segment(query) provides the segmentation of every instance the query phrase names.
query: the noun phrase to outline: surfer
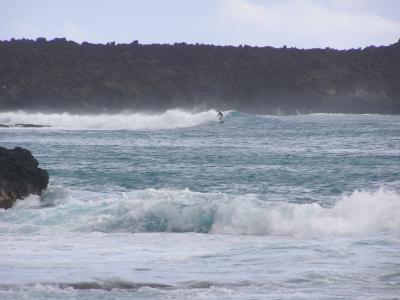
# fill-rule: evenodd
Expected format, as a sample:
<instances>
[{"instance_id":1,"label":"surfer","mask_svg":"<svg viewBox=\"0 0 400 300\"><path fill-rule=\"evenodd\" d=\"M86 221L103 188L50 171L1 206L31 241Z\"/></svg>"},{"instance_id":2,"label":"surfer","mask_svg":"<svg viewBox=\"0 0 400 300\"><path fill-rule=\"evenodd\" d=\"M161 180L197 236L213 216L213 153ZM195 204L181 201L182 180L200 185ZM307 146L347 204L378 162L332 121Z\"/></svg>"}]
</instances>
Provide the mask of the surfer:
<instances>
[{"instance_id":1,"label":"surfer","mask_svg":"<svg viewBox=\"0 0 400 300\"><path fill-rule=\"evenodd\" d=\"M223 113L220 111L216 111L218 112L217 117L218 117L220 122L224 121L223 120Z\"/></svg>"}]
</instances>

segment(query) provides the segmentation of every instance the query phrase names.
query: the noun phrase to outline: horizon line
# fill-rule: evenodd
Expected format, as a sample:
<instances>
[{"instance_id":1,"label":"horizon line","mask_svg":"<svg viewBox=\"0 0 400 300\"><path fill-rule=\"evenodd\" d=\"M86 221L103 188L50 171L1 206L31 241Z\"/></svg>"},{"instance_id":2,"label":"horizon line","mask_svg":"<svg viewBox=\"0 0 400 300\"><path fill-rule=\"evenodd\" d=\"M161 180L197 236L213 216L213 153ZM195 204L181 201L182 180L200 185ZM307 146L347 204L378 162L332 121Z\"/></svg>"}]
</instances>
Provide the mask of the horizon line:
<instances>
[{"instance_id":1,"label":"horizon line","mask_svg":"<svg viewBox=\"0 0 400 300\"><path fill-rule=\"evenodd\" d=\"M201 46L222 47L245 48L271 48L276 49L309 50L333 50L338 51L361 50L369 48L389 47L394 45L400 43L400 38L396 41L388 45L369 45L364 47L340 49L331 47L319 48L320 47L308 48L299 48L291 46L282 45L281 47L277 47L265 45L261 46L259 45L255 45L241 44L237 45L225 44L211 44L199 42L194 43L182 41L178 42L170 43L142 43L138 40L133 40L129 43L130 42L119 42L111 41L103 43L101 42L90 42L86 41L78 42L71 39L67 39L66 37L55 37L51 39L47 39L46 37L37 37L36 39L30 38L11 38L7 40L0 40L0 42L25 42L25 41L41 43L62 42L73 43L82 46L87 45L116 46L124 45L143 46L159 45L160 46Z\"/></svg>"}]
</instances>

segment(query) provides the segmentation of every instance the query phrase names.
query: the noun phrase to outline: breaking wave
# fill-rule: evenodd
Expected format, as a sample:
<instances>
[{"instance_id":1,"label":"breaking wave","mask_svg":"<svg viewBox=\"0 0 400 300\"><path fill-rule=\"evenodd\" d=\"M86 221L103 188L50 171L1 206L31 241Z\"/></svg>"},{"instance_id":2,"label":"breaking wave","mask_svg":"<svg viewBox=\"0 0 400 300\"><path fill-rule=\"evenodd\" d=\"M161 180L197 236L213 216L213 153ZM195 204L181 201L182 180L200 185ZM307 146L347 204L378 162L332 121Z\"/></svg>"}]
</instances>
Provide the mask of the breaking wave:
<instances>
[{"instance_id":1,"label":"breaking wave","mask_svg":"<svg viewBox=\"0 0 400 300\"><path fill-rule=\"evenodd\" d=\"M95 231L108 233L113 232L194 232L215 234L265 235L317 236L363 234L375 232L400 232L400 195L394 191L382 188L374 192L356 191L349 195L342 196L332 208L325 208L316 203L310 204L299 204L259 200L258 196L253 194L241 195L232 195L221 193L201 193L188 190L160 190L150 189L133 191L116 195L83 192L75 194L59 187L51 187L40 202L36 195L20 201L15 207L0 213L0 229L4 232L35 232L47 230L90 232Z\"/></svg>"},{"instance_id":2,"label":"breaking wave","mask_svg":"<svg viewBox=\"0 0 400 300\"><path fill-rule=\"evenodd\" d=\"M244 281L236 283L213 282L209 281L192 281L180 282L174 285L170 284L147 282L136 282L114 279L107 280L86 281L70 282L49 282L30 284L10 285L0 284L0 290L18 291L32 289L36 289L42 291L49 291L58 289L65 290L71 289L78 290L96 290L113 291L114 289L125 290L132 290L136 291L143 288L148 288L164 290L189 289L209 289L214 287L227 288L252 286L250 285L259 286L261 285L259 283L248 281Z\"/></svg>"},{"instance_id":3,"label":"breaking wave","mask_svg":"<svg viewBox=\"0 0 400 300\"><path fill-rule=\"evenodd\" d=\"M11 126L23 127L23 125L31 125L29 127L35 127L39 126L50 127L54 129L79 130L148 130L169 129L191 127L211 122L217 121L217 111L211 110L201 112L193 113L177 109L173 109L159 114L133 113L108 114L88 115L81 115L65 113L28 113L23 111L13 112L0 112L0 124Z\"/></svg>"}]
</instances>

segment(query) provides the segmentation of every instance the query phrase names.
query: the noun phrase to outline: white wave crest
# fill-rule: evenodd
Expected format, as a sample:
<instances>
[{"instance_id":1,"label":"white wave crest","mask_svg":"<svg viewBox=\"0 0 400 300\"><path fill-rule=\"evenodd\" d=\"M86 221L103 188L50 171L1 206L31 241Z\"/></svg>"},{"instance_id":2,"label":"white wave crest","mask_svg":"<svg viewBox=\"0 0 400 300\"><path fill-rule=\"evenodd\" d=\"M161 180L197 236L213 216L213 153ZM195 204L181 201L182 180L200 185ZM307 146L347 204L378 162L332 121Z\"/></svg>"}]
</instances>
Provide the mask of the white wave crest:
<instances>
[{"instance_id":1,"label":"white wave crest","mask_svg":"<svg viewBox=\"0 0 400 300\"><path fill-rule=\"evenodd\" d=\"M400 233L400 195L394 192L382 189L375 192L355 191L350 195L344 196L331 208L324 208L317 204L296 204L290 203L273 205L262 203L231 202L217 212L215 221L211 230L212 233L253 234L261 234L307 236L362 234L383 231Z\"/></svg>"},{"instance_id":2,"label":"white wave crest","mask_svg":"<svg viewBox=\"0 0 400 300\"><path fill-rule=\"evenodd\" d=\"M90 194L84 193L79 200L59 188L52 192L52 197L60 194L62 201L55 196L53 204L45 194L44 208L32 211L32 207L37 208L36 198L26 205L22 205L22 201L15 207L5 212L13 214L14 223L0 222L2 230L11 231L27 230L31 232L51 229L89 232L93 231L110 232L197 232L217 234L266 235L319 236L362 234L382 232L400 233L400 194L383 188L374 192L358 191L340 198L332 208L324 208L317 204L302 204L262 201L255 195L231 195L220 193L202 193L185 190L158 190L150 189L134 191L117 196L96 193ZM26 228L28 220L30 225Z\"/></svg>"},{"instance_id":3,"label":"white wave crest","mask_svg":"<svg viewBox=\"0 0 400 300\"><path fill-rule=\"evenodd\" d=\"M10 125L21 124L32 124L51 127L55 129L78 130L147 130L169 129L191 127L215 121L217 121L217 111L211 110L201 112L193 113L177 109L173 109L160 114L138 113L105 114L91 115L81 115L65 113L28 113L23 111L11 112L0 112L0 124Z\"/></svg>"}]
</instances>

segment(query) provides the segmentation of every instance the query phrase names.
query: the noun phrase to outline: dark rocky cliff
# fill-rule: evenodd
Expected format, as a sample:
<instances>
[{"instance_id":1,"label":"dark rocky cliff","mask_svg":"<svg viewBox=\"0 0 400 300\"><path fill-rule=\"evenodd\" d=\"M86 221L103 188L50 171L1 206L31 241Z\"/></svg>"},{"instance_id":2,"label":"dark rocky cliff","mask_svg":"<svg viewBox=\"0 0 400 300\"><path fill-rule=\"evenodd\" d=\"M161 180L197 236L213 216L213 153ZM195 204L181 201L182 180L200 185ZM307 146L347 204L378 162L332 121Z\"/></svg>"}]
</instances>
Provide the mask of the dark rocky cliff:
<instances>
[{"instance_id":1,"label":"dark rocky cliff","mask_svg":"<svg viewBox=\"0 0 400 300\"><path fill-rule=\"evenodd\" d=\"M141 45L136 42L129 44L78 44L61 38L50 41L39 39L37 41L17 40L0 42L0 110L37 110L83 112L113 112L123 110L163 110L176 107L234 109L247 112L267 113L326 112L367 113L400 113L400 43L386 46L344 51L329 49L318 49L302 50L289 48L253 47L241 47L179 44L171 45Z\"/></svg>"},{"instance_id":2,"label":"dark rocky cliff","mask_svg":"<svg viewBox=\"0 0 400 300\"><path fill-rule=\"evenodd\" d=\"M38 161L32 156L31 152L25 149L17 147L14 149L10 150L0 146L0 208L10 208L17 199L21 199L31 194L36 194L40 195L43 189L47 188L49 177L47 171L38 167Z\"/></svg>"}]
</instances>

